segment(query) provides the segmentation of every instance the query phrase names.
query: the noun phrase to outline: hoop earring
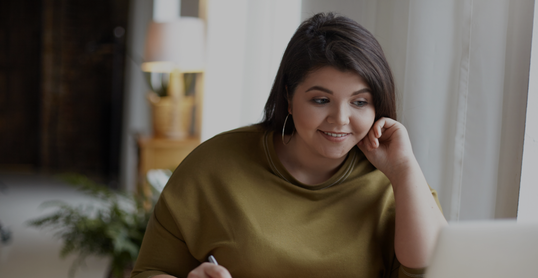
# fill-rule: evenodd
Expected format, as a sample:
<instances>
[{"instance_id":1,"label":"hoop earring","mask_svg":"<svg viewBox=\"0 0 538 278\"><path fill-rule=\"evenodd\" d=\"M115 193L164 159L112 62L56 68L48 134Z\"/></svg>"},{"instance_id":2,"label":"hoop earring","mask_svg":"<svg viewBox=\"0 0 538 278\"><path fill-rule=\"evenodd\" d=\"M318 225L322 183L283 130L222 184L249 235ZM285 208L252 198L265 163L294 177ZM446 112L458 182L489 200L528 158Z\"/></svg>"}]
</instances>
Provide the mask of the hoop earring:
<instances>
[{"instance_id":1,"label":"hoop earring","mask_svg":"<svg viewBox=\"0 0 538 278\"><path fill-rule=\"evenodd\" d=\"M285 119L282 130L281 136L283 144L285 145L289 144L289 143L291 140L295 130L293 130L289 140L287 141L289 142L285 142L284 138L285 136L285 129L288 118L290 114L288 114Z\"/></svg>"}]
</instances>

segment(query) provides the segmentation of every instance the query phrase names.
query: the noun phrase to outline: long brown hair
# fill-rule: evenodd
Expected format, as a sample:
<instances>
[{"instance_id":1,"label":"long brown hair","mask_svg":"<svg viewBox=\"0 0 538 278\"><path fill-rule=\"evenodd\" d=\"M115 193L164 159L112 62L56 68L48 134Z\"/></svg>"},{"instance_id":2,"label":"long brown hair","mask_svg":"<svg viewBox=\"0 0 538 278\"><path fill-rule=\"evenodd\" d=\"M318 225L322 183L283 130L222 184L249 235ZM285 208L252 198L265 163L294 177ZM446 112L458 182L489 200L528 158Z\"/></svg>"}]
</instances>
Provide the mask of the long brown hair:
<instances>
[{"instance_id":1,"label":"long brown hair","mask_svg":"<svg viewBox=\"0 0 538 278\"><path fill-rule=\"evenodd\" d=\"M298 84L304 81L308 73L325 66L331 66L343 71L352 71L362 77L370 88L372 93L376 116L376 120L382 117L396 118L395 88L392 74L381 47L372 34L356 22L344 16L338 16L332 13L318 13L305 21L301 24L291 39L285 51L271 91L265 106L264 117L261 124L271 130L280 131L288 114L288 102L292 97ZM288 120L286 127L286 134L290 134L294 128L293 121Z\"/></svg>"}]
</instances>

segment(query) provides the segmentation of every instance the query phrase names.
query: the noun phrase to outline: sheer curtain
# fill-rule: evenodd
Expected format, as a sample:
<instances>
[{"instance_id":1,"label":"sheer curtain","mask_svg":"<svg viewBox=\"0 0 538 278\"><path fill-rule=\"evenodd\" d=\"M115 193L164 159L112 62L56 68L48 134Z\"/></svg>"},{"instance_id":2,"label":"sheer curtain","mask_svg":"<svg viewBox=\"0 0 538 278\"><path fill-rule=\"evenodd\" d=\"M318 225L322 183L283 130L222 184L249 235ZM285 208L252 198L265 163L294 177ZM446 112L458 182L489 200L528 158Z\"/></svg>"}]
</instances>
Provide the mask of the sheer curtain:
<instances>
[{"instance_id":1,"label":"sheer curtain","mask_svg":"<svg viewBox=\"0 0 538 278\"><path fill-rule=\"evenodd\" d=\"M529 87L527 101L527 107L525 125L525 135L523 156L522 163L520 193L518 207L518 222L538 222L538 204L535 199L538 195L538 174L537 170L538 162L538 110L534 109L538 106L538 19L536 16L533 20L531 59L531 64L529 72ZM535 3L534 13L538 15L538 7Z\"/></svg>"},{"instance_id":2,"label":"sheer curtain","mask_svg":"<svg viewBox=\"0 0 538 278\"><path fill-rule=\"evenodd\" d=\"M452 221L471 219L515 218L517 211L527 93L534 0L491 0L395 1L383 0L339 1L303 0L302 7L303 19L317 12L333 11L351 17L373 32L383 47L394 72L399 102L399 119L408 129L416 156L430 185L438 191L445 216Z\"/></svg>"}]
</instances>

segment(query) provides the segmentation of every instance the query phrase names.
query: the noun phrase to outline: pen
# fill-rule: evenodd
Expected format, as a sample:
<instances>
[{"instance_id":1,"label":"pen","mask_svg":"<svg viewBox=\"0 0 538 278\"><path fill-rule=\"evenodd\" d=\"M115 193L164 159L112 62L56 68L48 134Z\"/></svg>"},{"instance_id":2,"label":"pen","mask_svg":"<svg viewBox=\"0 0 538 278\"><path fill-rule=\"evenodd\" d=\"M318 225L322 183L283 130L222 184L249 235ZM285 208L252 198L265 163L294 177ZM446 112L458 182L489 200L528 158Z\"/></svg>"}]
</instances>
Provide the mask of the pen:
<instances>
[{"instance_id":1,"label":"pen","mask_svg":"<svg viewBox=\"0 0 538 278\"><path fill-rule=\"evenodd\" d=\"M215 256L211 255L208 257L208 261L213 264L218 265L218 263L214 257Z\"/></svg>"}]
</instances>

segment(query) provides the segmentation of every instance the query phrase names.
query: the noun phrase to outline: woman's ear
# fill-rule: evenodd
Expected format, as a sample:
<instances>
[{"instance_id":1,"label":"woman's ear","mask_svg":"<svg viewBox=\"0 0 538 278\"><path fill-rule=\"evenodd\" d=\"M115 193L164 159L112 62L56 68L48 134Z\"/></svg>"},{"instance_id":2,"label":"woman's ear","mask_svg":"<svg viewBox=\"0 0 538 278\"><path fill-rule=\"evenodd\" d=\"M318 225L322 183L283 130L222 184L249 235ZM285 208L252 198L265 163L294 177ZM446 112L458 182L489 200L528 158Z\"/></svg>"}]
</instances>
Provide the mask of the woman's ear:
<instances>
[{"instance_id":1,"label":"woman's ear","mask_svg":"<svg viewBox=\"0 0 538 278\"><path fill-rule=\"evenodd\" d=\"M288 104L288 113L291 114L292 114L292 103L288 89L287 85L285 86L286 92L286 97Z\"/></svg>"}]
</instances>

